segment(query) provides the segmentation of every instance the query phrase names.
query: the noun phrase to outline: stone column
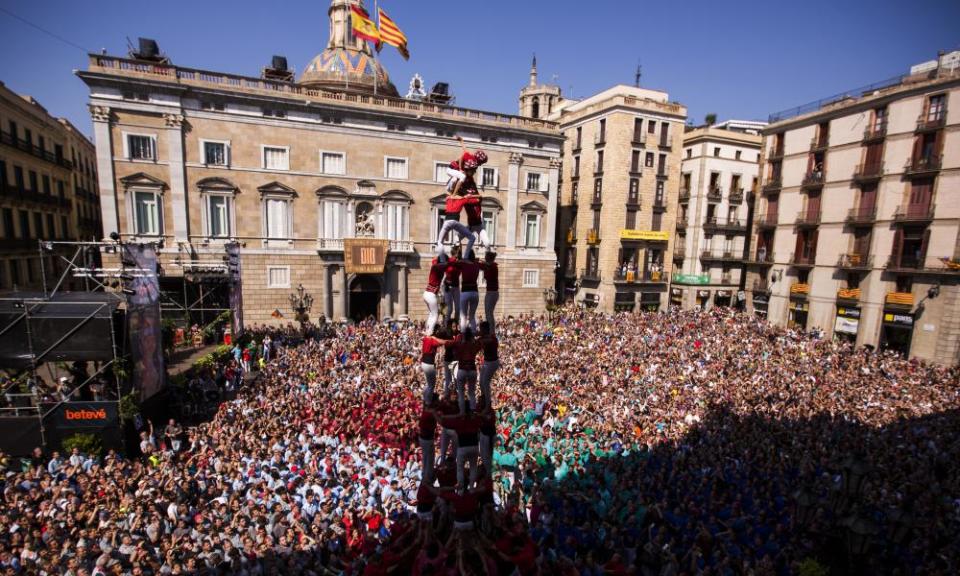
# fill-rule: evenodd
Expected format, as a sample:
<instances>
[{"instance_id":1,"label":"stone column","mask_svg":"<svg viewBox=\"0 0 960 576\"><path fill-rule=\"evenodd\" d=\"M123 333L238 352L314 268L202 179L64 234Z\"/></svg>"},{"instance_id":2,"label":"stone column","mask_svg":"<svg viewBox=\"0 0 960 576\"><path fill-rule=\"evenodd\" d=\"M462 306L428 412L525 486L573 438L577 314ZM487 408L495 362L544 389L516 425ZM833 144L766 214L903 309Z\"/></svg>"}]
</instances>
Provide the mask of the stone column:
<instances>
[{"instance_id":1,"label":"stone column","mask_svg":"<svg viewBox=\"0 0 960 576\"><path fill-rule=\"evenodd\" d=\"M342 314L338 319L344 321L348 319L349 309L349 276L344 265L343 267L342 265L341 284Z\"/></svg>"},{"instance_id":2,"label":"stone column","mask_svg":"<svg viewBox=\"0 0 960 576\"><path fill-rule=\"evenodd\" d=\"M340 275L345 275L343 265L334 264L329 266L330 270L329 280L331 289L330 294L330 301L331 314L329 317L331 321L335 322L345 317L346 313L344 306L346 301L345 296L340 289L335 288L335 286L342 288L344 282L340 280Z\"/></svg>"},{"instance_id":3,"label":"stone column","mask_svg":"<svg viewBox=\"0 0 960 576\"><path fill-rule=\"evenodd\" d=\"M323 307L325 317L330 321L334 321L334 313L333 309L334 303L334 296L332 292L333 283L332 282L333 267L325 263L321 263L321 274L324 300Z\"/></svg>"},{"instance_id":4,"label":"stone column","mask_svg":"<svg viewBox=\"0 0 960 576\"><path fill-rule=\"evenodd\" d=\"M100 205L104 239L108 238L112 232L120 232L119 209L119 200L115 187L115 181L112 158L112 138L110 124L111 111L109 107L97 106L89 106L93 122L96 148Z\"/></svg>"},{"instance_id":5,"label":"stone column","mask_svg":"<svg viewBox=\"0 0 960 576\"><path fill-rule=\"evenodd\" d=\"M409 315L408 308L408 277L409 269L407 263L404 261L398 264L397 272L398 274L398 290L397 295L398 313L398 317L405 317Z\"/></svg>"},{"instance_id":6,"label":"stone column","mask_svg":"<svg viewBox=\"0 0 960 576\"><path fill-rule=\"evenodd\" d=\"M381 291L380 306L379 304L380 311L378 320L381 320L383 317L388 315L394 319L392 307L392 286L391 277L395 267L390 266L386 270L382 277Z\"/></svg>"},{"instance_id":7,"label":"stone column","mask_svg":"<svg viewBox=\"0 0 960 576\"><path fill-rule=\"evenodd\" d=\"M167 128L169 164L169 176L175 241L188 242L189 232L189 221L188 217L183 134L184 117L179 114L165 114L164 118Z\"/></svg>"},{"instance_id":8,"label":"stone column","mask_svg":"<svg viewBox=\"0 0 960 576\"><path fill-rule=\"evenodd\" d=\"M551 158L549 164L549 196L547 199L547 226L546 249L548 252L553 253L555 249L556 226L557 222L560 191L559 188L559 173L562 162L560 158Z\"/></svg>"},{"instance_id":9,"label":"stone column","mask_svg":"<svg viewBox=\"0 0 960 576\"><path fill-rule=\"evenodd\" d=\"M522 154L514 152L510 154L509 160L508 177L507 218L507 231L506 246L508 250L512 250L516 248L516 240L518 208L518 200L520 169L523 159Z\"/></svg>"}]
</instances>

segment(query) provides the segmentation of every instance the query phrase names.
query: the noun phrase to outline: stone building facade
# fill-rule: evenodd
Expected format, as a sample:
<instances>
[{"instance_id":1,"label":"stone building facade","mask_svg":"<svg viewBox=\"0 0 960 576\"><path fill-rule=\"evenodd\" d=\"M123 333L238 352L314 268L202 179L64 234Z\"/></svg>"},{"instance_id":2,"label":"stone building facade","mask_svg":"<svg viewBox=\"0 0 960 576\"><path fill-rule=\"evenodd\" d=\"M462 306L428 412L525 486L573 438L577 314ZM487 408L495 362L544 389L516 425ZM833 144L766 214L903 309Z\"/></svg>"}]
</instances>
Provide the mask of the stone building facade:
<instances>
[{"instance_id":1,"label":"stone building facade","mask_svg":"<svg viewBox=\"0 0 960 576\"><path fill-rule=\"evenodd\" d=\"M99 199L94 145L66 119L54 117L33 97L18 95L0 82L0 290L42 290L45 276L48 288L52 288L64 267L61 260L49 251L41 253L39 241L65 241L99 239L101 235ZM57 247L56 251L72 257L68 249ZM73 280L64 283L63 288L74 286Z\"/></svg>"},{"instance_id":2,"label":"stone building facade","mask_svg":"<svg viewBox=\"0 0 960 576\"><path fill-rule=\"evenodd\" d=\"M206 294L222 303L216 277L224 274L223 258L227 243L239 242L244 316L245 323L286 322L294 317L288 297L300 284L316 298L311 315L336 319L425 317L423 291L443 208L447 164L461 153L455 136L461 136L470 150L483 149L490 159L478 172L486 226L496 247L501 273L500 313L507 315L544 309L544 291L552 286L556 261L554 242L562 138L553 122L447 106L428 101L387 97L389 80L382 66L372 64L367 44L354 42L342 13L352 2L336 0L331 5L331 44L310 63L300 82L216 73L163 62L92 54L88 70L77 73L90 88L90 107L94 122L105 235L117 230L125 241L159 243L162 269L161 287L175 293L179 284L211 283ZM382 240L388 246L382 273L348 273L344 248L355 239ZM339 72L342 90L333 86Z\"/></svg>"},{"instance_id":3,"label":"stone building facade","mask_svg":"<svg viewBox=\"0 0 960 576\"><path fill-rule=\"evenodd\" d=\"M953 365L960 359L960 201L954 196L960 181L960 76L958 70L935 66L840 99L775 116L764 131L762 179L753 231L754 249L750 254L751 283L750 308L777 324L822 330L829 336L848 339L858 344L892 349L912 356Z\"/></svg>"},{"instance_id":4,"label":"stone building facade","mask_svg":"<svg viewBox=\"0 0 960 576\"><path fill-rule=\"evenodd\" d=\"M759 165L762 122L728 121L717 125L690 129L684 133L680 188L673 255L674 266L670 289L670 304L686 308L737 305L741 291L745 244L749 214L748 192L756 187Z\"/></svg>"}]
</instances>

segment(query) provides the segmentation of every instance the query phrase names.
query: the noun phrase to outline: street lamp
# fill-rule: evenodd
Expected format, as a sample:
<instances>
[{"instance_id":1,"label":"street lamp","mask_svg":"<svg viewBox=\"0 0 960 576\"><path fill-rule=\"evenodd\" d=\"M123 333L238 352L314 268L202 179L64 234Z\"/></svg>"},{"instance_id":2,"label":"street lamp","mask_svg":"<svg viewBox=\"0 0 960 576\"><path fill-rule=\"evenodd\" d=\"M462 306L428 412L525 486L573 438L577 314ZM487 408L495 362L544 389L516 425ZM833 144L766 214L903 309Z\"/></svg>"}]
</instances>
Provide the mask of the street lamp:
<instances>
[{"instance_id":1,"label":"street lamp","mask_svg":"<svg viewBox=\"0 0 960 576\"><path fill-rule=\"evenodd\" d=\"M843 489L847 498L852 498L860 493L864 481L869 470L867 465L857 458L853 457L848 457L843 464Z\"/></svg>"},{"instance_id":2,"label":"street lamp","mask_svg":"<svg viewBox=\"0 0 960 576\"><path fill-rule=\"evenodd\" d=\"M301 325L302 330L304 327L305 323L309 321L309 315L314 299L312 295L306 293L303 285L299 283L296 294L289 294L289 300L291 307L296 314L296 319Z\"/></svg>"},{"instance_id":3,"label":"street lamp","mask_svg":"<svg viewBox=\"0 0 960 576\"><path fill-rule=\"evenodd\" d=\"M848 541L848 549L851 559L861 557L869 550L873 536L879 532L879 529L873 521L857 513L848 519L847 523Z\"/></svg>"},{"instance_id":4,"label":"street lamp","mask_svg":"<svg viewBox=\"0 0 960 576\"><path fill-rule=\"evenodd\" d=\"M797 513L797 522L802 527L806 527L815 512L816 500L814 496L805 488L801 488L793 494Z\"/></svg>"}]
</instances>

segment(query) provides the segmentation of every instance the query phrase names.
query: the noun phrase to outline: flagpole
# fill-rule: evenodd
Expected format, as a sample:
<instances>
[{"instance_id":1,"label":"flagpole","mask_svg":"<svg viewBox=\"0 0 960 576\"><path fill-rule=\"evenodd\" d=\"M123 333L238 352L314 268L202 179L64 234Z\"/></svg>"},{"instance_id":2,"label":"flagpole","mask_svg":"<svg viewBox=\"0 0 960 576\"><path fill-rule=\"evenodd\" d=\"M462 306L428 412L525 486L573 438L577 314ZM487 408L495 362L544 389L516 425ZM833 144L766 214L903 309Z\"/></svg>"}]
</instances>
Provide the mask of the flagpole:
<instances>
[{"instance_id":1,"label":"flagpole","mask_svg":"<svg viewBox=\"0 0 960 576\"><path fill-rule=\"evenodd\" d=\"M377 46L374 46L373 50L372 50L374 62L374 96L377 97L378 87L378 76L379 66L377 56ZM378 0L374 0L375 7L375 11L377 15L377 29L379 33L380 27L380 19L378 5Z\"/></svg>"}]
</instances>

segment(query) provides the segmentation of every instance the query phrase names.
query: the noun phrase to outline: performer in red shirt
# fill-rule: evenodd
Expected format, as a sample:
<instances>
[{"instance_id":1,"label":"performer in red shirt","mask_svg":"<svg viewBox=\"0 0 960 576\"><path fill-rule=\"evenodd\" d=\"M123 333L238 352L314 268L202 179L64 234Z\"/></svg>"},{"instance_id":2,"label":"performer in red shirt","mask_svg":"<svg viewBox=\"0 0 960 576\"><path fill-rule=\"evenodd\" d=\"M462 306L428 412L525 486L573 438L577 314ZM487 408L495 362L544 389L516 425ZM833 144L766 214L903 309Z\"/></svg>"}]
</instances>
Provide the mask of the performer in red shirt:
<instances>
[{"instance_id":1,"label":"performer in red shirt","mask_svg":"<svg viewBox=\"0 0 960 576\"><path fill-rule=\"evenodd\" d=\"M479 301L478 279L481 271L480 265L476 260L475 254L471 253L465 259L457 260L456 265L462 275L462 285L460 293L460 329L462 333L469 326L475 334L477 330L476 311Z\"/></svg>"},{"instance_id":2,"label":"performer in red shirt","mask_svg":"<svg viewBox=\"0 0 960 576\"><path fill-rule=\"evenodd\" d=\"M425 376L426 384L422 394L422 399L424 404L428 404L433 402L436 380L436 355L441 346L450 342L439 337L440 329L434 325L432 335L424 336L422 340L421 355L421 368Z\"/></svg>"},{"instance_id":3,"label":"performer in red shirt","mask_svg":"<svg viewBox=\"0 0 960 576\"><path fill-rule=\"evenodd\" d=\"M476 364L476 357L481 348L480 342L474 338L474 332L468 327L462 334L462 338L454 344L453 350L457 361L457 372L456 376L458 403L460 414L464 413L466 403L464 394L465 388L469 396L469 404L471 409L475 410L477 405L476 398L477 369Z\"/></svg>"},{"instance_id":4,"label":"performer in red shirt","mask_svg":"<svg viewBox=\"0 0 960 576\"><path fill-rule=\"evenodd\" d=\"M443 287L443 294L445 305L444 320L448 321L452 318L458 319L460 312L459 306L460 300L460 269L457 265L461 254L459 246L454 246L451 251L451 256L446 265Z\"/></svg>"},{"instance_id":5,"label":"performer in red shirt","mask_svg":"<svg viewBox=\"0 0 960 576\"><path fill-rule=\"evenodd\" d=\"M435 414L427 404L421 412L419 420L419 441L423 455L423 469L421 485L433 485L434 476L433 478L435 454L434 447L434 439L437 423ZM418 512L420 512L419 507L418 503Z\"/></svg>"},{"instance_id":6,"label":"performer in red shirt","mask_svg":"<svg viewBox=\"0 0 960 576\"><path fill-rule=\"evenodd\" d=\"M485 259L481 266L486 284L486 291L484 301L484 318L490 325L490 334L495 335L495 310L499 297L498 267L495 261L496 256L496 252L486 252Z\"/></svg>"},{"instance_id":7,"label":"performer in red shirt","mask_svg":"<svg viewBox=\"0 0 960 576\"><path fill-rule=\"evenodd\" d=\"M446 269L446 265L442 263L436 258L432 260L428 275L428 283L423 295L423 299L428 308L428 317L426 322L425 335L429 336L433 335L435 327L439 317L439 304L438 295L443 277Z\"/></svg>"},{"instance_id":8,"label":"performer in red shirt","mask_svg":"<svg viewBox=\"0 0 960 576\"><path fill-rule=\"evenodd\" d=\"M500 365L498 348L499 344L497 337L491 333L490 329L491 325L490 321L486 320L480 323L480 336L478 340L480 342L483 352L483 363L480 372L479 382L481 391L483 395L485 407L492 407L492 402L491 383L494 376Z\"/></svg>"}]
</instances>

